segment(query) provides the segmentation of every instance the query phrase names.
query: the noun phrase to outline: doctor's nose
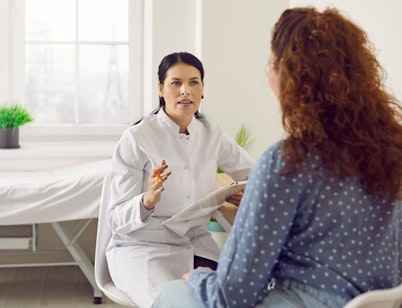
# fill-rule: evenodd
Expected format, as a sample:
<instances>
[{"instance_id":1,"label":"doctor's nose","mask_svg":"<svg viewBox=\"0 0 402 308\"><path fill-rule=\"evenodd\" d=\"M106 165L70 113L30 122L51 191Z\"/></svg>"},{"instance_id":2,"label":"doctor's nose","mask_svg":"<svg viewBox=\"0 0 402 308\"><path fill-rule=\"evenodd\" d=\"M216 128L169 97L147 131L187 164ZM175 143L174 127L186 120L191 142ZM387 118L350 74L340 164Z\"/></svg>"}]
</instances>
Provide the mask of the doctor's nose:
<instances>
[{"instance_id":1,"label":"doctor's nose","mask_svg":"<svg viewBox=\"0 0 402 308\"><path fill-rule=\"evenodd\" d=\"M190 93L186 86L182 86L180 90L180 95L189 95Z\"/></svg>"}]
</instances>

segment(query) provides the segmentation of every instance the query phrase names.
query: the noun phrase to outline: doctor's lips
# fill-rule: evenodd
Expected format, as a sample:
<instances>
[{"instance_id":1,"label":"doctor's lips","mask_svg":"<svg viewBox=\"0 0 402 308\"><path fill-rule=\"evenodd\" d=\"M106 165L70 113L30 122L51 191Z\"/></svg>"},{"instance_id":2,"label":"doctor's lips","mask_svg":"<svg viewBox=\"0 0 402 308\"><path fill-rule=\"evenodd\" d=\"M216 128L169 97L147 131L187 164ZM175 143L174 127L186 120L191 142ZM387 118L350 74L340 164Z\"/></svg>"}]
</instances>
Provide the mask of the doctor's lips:
<instances>
[{"instance_id":1,"label":"doctor's lips","mask_svg":"<svg viewBox=\"0 0 402 308\"><path fill-rule=\"evenodd\" d=\"M177 103L181 104L190 104L193 102L190 100L182 100Z\"/></svg>"}]
</instances>

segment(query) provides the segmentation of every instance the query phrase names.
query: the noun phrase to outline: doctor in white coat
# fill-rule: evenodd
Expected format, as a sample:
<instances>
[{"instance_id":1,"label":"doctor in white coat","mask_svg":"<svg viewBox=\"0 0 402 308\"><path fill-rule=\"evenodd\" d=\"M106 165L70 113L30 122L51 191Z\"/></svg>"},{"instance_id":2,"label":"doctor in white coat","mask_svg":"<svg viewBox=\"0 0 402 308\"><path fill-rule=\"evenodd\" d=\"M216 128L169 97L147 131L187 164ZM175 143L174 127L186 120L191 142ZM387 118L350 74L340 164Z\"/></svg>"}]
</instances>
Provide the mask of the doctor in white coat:
<instances>
[{"instance_id":1,"label":"doctor in white coat","mask_svg":"<svg viewBox=\"0 0 402 308\"><path fill-rule=\"evenodd\" d=\"M202 63L192 54L180 52L167 55L161 62L158 70L160 105L154 112L126 130L123 134L114 153L110 171L105 178L102 195L102 206L108 207L108 222L113 234L106 253L109 269L114 282L117 287L127 293L139 307L150 307L154 299L168 281L181 278L183 274L198 266L216 267L216 262L219 258L220 251L207 229L209 214L192 220L184 227L185 235L181 236L165 227L161 223L206 195L216 190L216 172L218 166L238 181L247 179L256 161L216 124L211 122L198 112L204 89L203 79L204 73Z\"/></svg>"}]
</instances>

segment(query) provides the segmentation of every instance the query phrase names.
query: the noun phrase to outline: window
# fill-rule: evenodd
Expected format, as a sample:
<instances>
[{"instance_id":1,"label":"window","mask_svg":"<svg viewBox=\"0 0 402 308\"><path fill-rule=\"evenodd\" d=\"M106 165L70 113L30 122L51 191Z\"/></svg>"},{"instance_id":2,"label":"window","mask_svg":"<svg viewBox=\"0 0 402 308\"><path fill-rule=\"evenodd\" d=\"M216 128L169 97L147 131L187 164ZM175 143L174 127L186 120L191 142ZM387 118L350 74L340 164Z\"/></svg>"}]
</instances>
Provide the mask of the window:
<instances>
[{"instance_id":1,"label":"window","mask_svg":"<svg viewBox=\"0 0 402 308\"><path fill-rule=\"evenodd\" d=\"M118 135L130 122L142 116L143 112L141 86L138 81L142 71L140 56L142 25L142 0L23 0L17 9L23 11L23 41L21 45L24 49L22 74L23 78L24 102L34 116L35 131L45 135L53 134L59 129L68 134L76 135L83 134L109 134L114 131Z\"/></svg>"}]
</instances>

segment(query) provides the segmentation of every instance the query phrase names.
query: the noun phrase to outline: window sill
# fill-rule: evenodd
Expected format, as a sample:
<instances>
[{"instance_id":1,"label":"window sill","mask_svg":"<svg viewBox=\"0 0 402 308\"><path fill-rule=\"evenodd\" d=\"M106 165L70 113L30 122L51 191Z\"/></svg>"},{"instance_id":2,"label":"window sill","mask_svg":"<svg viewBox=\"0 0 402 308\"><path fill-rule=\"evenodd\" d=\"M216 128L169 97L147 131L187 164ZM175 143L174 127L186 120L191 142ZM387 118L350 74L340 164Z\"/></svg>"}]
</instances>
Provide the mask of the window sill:
<instances>
[{"instance_id":1,"label":"window sill","mask_svg":"<svg viewBox=\"0 0 402 308\"><path fill-rule=\"evenodd\" d=\"M23 170L27 171L34 170L41 170L60 167L97 160L110 159L112 155L117 142L116 140L107 140L57 141L25 141L20 141L21 148L15 149L0 149L0 170L5 171L18 171Z\"/></svg>"}]
</instances>

